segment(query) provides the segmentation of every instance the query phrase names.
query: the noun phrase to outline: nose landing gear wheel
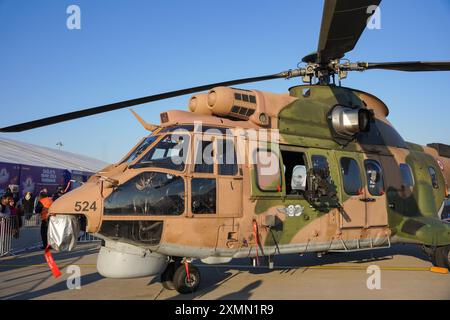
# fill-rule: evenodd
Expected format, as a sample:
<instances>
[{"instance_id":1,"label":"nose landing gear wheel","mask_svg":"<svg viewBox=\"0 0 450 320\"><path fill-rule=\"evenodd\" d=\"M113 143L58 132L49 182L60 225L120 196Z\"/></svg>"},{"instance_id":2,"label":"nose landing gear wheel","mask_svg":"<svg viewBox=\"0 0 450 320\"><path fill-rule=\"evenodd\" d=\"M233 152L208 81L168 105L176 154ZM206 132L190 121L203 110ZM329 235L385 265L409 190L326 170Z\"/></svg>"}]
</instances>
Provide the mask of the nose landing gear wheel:
<instances>
[{"instance_id":1,"label":"nose landing gear wheel","mask_svg":"<svg viewBox=\"0 0 450 320\"><path fill-rule=\"evenodd\" d=\"M175 288L179 293L184 294L195 292L198 288L200 283L200 273L197 267L189 263L188 265L189 273L189 278L186 270L186 266L183 264L179 264L174 274L173 279L173 283Z\"/></svg>"}]
</instances>

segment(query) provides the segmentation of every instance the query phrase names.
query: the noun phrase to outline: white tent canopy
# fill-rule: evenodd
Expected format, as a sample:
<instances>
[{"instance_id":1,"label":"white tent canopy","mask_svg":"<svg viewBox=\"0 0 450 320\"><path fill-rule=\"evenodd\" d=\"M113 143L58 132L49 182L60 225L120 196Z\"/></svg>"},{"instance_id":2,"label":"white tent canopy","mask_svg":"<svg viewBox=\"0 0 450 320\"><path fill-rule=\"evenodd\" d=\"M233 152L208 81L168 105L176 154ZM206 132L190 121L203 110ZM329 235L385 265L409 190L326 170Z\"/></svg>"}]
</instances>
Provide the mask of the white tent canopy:
<instances>
[{"instance_id":1,"label":"white tent canopy","mask_svg":"<svg viewBox=\"0 0 450 320\"><path fill-rule=\"evenodd\" d=\"M96 172L108 165L107 163L93 158L55 149L35 145L23 142L7 139L0 136L0 162L8 163L21 164L33 166L66 169L71 171L75 170L79 171Z\"/></svg>"}]
</instances>

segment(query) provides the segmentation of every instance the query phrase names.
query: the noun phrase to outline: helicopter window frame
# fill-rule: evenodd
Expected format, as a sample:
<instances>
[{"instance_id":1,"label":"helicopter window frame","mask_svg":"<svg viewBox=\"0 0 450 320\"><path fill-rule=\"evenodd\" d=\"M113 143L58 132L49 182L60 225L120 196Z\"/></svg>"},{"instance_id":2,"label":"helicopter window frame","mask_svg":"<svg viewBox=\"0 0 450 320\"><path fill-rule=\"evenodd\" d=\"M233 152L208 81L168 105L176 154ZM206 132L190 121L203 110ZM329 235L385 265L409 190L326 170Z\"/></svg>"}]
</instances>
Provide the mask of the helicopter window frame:
<instances>
[{"instance_id":1,"label":"helicopter window frame","mask_svg":"<svg viewBox=\"0 0 450 320\"><path fill-rule=\"evenodd\" d=\"M367 182L367 189L372 196L383 196L385 193L385 186L383 169L381 165L377 160L371 159L366 159L365 161L364 159L364 164L365 174ZM373 180L369 178L368 165L373 165L379 176L379 180L375 181L371 181ZM373 189L370 185L374 185Z\"/></svg>"},{"instance_id":2,"label":"helicopter window frame","mask_svg":"<svg viewBox=\"0 0 450 320\"><path fill-rule=\"evenodd\" d=\"M260 192L267 193L281 193L283 190L283 172L281 166L280 158L280 154L276 152L269 147L270 148L263 148L257 147L253 152L254 166L253 164L255 174L255 178L256 186ZM274 189L264 189L260 184L260 168L258 161L257 161L259 152L268 152L272 154L277 158L278 162L278 175L279 179L278 184Z\"/></svg>"},{"instance_id":3,"label":"helicopter window frame","mask_svg":"<svg viewBox=\"0 0 450 320\"><path fill-rule=\"evenodd\" d=\"M131 165L137 161L141 157L145 154L145 151L149 149L151 147L157 142L158 142L160 137L159 133L155 133L154 135L153 133L140 139L138 143L124 156L122 157L118 163L119 164L128 163L126 164ZM151 138L155 136L155 140L149 144L146 148L141 151L138 156L136 156L133 160L129 161L129 158L144 144L146 140Z\"/></svg>"},{"instance_id":4,"label":"helicopter window frame","mask_svg":"<svg viewBox=\"0 0 450 320\"><path fill-rule=\"evenodd\" d=\"M216 151L215 141L216 137L215 135L202 133L193 133L193 141L192 145L193 153L193 161L191 165L191 173L200 176L204 175L208 176L213 175L217 175L217 170L215 161ZM211 152L211 157L212 163L204 163L204 157L203 157L205 150L205 143L207 143L207 147L212 147ZM212 171L197 171L197 168L202 168L202 166L206 166L212 169ZM202 155L201 163L197 163L199 148L201 144L201 157Z\"/></svg>"},{"instance_id":5,"label":"helicopter window frame","mask_svg":"<svg viewBox=\"0 0 450 320\"><path fill-rule=\"evenodd\" d=\"M294 148L285 148L280 146L280 150L281 158L283 165L283 171L282 173L284 180L286 198L304 198L305 192L309 190L308 187L307 175L310 165L306 149ZM298 166L304 166L306 170L305 185L305 190L295 189L298 193L292 193L294 189L292 189L292 178L294 170ZM294 153L300 158L297 162L293 161ZM288 163L291 165L287 167L285 159L289 159ZM288 170L292 172L287 174Z\"/></svg>"},{"instance_id":6,"label":"helicopter window frame","mask_svg":"<svg viewBox=\"0 0 450 320\"><path fill-rule=\"evenodd\" d=\"M350 196L360 196L363 191L364 185L361 177L361 169L359 163L356 159L346 156L344 156L340 158L339 163L342 180L342 186L344 190L345 193ZM357 172L358 174L359 188L355 188L355 191L351 190L348 190L349 185L349 181L347 177L350 175L346 174L345 174L342 161L344 160L348 160L352 163L356 164ZM350 170L350 165L349 168Z\"/></svg>"},{"instance_id":7,"label":"helicopter window frame","mask_svg":"<svg viewBox=\"0 0 450 320\"><path fill-rule=\"evenodd\" d=\"M439 189L439 180L438 178L436 169L432 166L428 166L428 170L427 170L431 179L431 183L433 188L435 189Z\"/></svg>"},{"instance_id":8,"label":"helicopter window frame","mask_svg":"<svg viewBox=\"0 0 450 320\"><path fill-rule=\"evenodd\" d=\"M138 169L145 168L153 168L158 169L169 170L174 171L178 173L182 173L186 171L187 166L189 163L190 153L190 149L192 138L192 134L184 130L175 131L167 134L162 134L159 139L152 143L151 148L147 148L145 152L144 152L128 166L133 169L140 168ZM187 143L188 144L186 148L182 147L181 151L186 151L186 155L181 156L183 159L183 167L179 169L175 167L169 167L156 164L157 165L150 165L149 166L150 162L143 162L144 158L151 152L166 138L174 135L179 137L182 136L188 140ZM175 149L166 149L169 151Z\"/></svg>"},{"instance_id":9,"label":"helicopter window frame","mask_svg":"<svg viewBox=\"0 0 450 320\"><path fill-rule=\"evenodd\" d=\"M193 133L192 141L193 141L191 149L192 153L192 163L189 164L191 174L201 177L212 176L210 175L228 177L241 176L242 172L241 167L238 161L238 155L237 150L238 144L235 137L233 135L225 134L220 130L213 132L201 132ZM219 163L219 157L223 150L219 148L219 142L226 141L228 142L224 145L232 145L234 150L234 162L232 165L234 168L231 174L221 171L222 164ZM202 171L198 171L198 167L205 164L203 163L197 163L199 146L200 141L202 144L207 141L208 145L212 145L212 150L211 158L212 164L206 164L208 166L212 167L212 172L210 169L208 172ZM204 149L202 145L202 156L204 152Z\"/></svg>"},{"instance_id":10,"label":"helicopter window frame","mask_svg":"<svg viewBox=\"0 0 450 320\"><path fill-rule=\"evenodd\" d=\"M313 170L317 170L317 169L321 170L326 171L328 176L330 177L331 173L330 166L327 156L320 154L312 154L311 157L311 167ZM321 166L324 164L326 164L326 166ZM319 160L320 158L320 162L315 160Z\"/></svg>"},{"instance_id":11,"label":"helicopter window frame","mask_svg":"<svg viewBox=\"0 0 450 320\"><path fill-rule=\"evenodd\" d=\"M240 170L238 162L238 158L235 137L219 136L214 138L214 162L217 166L217 174L220 176L235 176L239 174ZM225 155L225 160L227 160L228 151L230 151L227 147L231 145L232 146L233 156L233 163L220 163L219 158L221 155ZM227 173L228 168L231 168L231 173ZM219 148L219 140L223 144Z\"/></svg>"},{"instance_id":12,"label":"helicopter window frame","mask_svg":"<svg viewBox=\"0 0 450 320\"><path fill-rule=\"evenodd\" d=\"M197 217L213 217L217 216L218 206L218 192L217 194L218 188L217 181L216 177L212 176L196 176L191 178L189 182L190 184L190 199L189 203L190 209L191 214ZM214 184L214 205L213 203L214 208L213 212L194 212L194 202L199 196L194 188L194 182L201 181L199 180L208 181L213 186ZM205 185L207 184L202 184Z\"/></svg>"},{"instance_id":13,"label":"helicopter window frame","mask_svg":"<svg viewBox=\"0 0 450 320\"><path fill-rule=\"evenodd\" d=\"M103 211L105 216L142 217L178 217L185 216L187 212L187 199L185 196L187 189L186 178L180 174L170 174L162 172L152 171L143 171L132 177L126 181L105 198ZM159 202L147 201L153 197L159 199L161 195L169 196L170 201ZM161 210L154 213L147 211L147 204L152 204L155 206L159 205ZM167 205L173 206L165 211L167 213L160 214ZM122 207L116 205L119 203ZM133 209L134 212L128 211Z\"/></svg>"},{"instance_id":14,"label":"helicopter window frame","mask_svg":"<svg viewBox=\"0 0 450 320\"><path fill-rule=\"evenodd\" d=\"M399 166L400 173L402 180L402 186L404 186L407 188L413 188L415 185L415 181L412 169L410 165L406 163L400 163Z\"/></svg>"}]
</instances>

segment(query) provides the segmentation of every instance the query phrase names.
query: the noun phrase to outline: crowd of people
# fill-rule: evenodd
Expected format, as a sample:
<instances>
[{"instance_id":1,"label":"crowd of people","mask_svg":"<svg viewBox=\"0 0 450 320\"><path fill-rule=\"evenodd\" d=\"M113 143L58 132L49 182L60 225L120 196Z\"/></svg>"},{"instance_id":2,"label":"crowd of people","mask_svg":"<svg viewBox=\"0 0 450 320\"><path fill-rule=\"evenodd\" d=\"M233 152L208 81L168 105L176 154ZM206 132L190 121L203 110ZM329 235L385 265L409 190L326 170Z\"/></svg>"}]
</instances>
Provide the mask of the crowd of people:
<instances>
[{"instance_id":1,"label":"crowd of people","mask_svg":"<svg viewBox=\"0 0 450 320\"><path fill-rule=\"evenodd\" d=\"M41 222L41 236L44 250L47 246L48 213L48 211L52 203L66 192L68 188L58 187L56 191L50 195L47 188L41 189L37 196L34 195L30 192L26 192L23 197L19 197L18 193L13 193L10 188L7 188L5 193L0 196L0 217L5 217L12 220L12 234L15 239L19 238L20 230L22 226L23 218L26 220L30 220L35 215L39 214Z\"/></svg>"}]
</instances>

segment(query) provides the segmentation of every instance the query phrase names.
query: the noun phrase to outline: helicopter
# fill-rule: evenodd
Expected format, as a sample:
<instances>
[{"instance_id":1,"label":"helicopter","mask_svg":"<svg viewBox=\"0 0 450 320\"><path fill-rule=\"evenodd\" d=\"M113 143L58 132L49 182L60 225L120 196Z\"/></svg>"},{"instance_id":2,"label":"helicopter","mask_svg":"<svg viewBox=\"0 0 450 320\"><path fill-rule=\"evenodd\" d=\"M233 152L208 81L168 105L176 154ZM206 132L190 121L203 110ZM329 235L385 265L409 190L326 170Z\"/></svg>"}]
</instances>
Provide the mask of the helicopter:
<instances>
[{"instance_id":1,"label":"helicopter","mask_svg":"<svg viewBox=\"0 0 450 320\"><path fill-rule=\"evenodd\" d=\"M255 265L263 261L271 266L274 255L337 252L343 253L387 248L396 243L415 244L422 247L436 266L450 269L450 224L440 219L450 191L450 146L438 142L424 146L405 141L388 120L389 110L384 101L369 93L341 86L341 82L351 71L384 70L413 72L450 71L450 62L351 62L342 58L355 47L373 12L367 8L380 5L381 0L325 0L317 51L302 58L305 66L269 75L239 79L173 91L81 110L5 127L0 132L17 132L192 93L188 111L171 110L160 113L160 124L149 124L132 110L141 125L152 133L140 141L118 162L93 175L85 184L57 199L50 208L48 240L54 250L73 250L80 229L103 239L97 261L98 272L105 277L128 278L159 275L163 287L183 294L197 291L201 281L199 269L191 262L198 260L208 264L224 264L236 258L252 258ZM292 87L285 94L239 89L237 85L276 79L288 79L300 76L305 84Z\"/></svg>"}]
</instances>

